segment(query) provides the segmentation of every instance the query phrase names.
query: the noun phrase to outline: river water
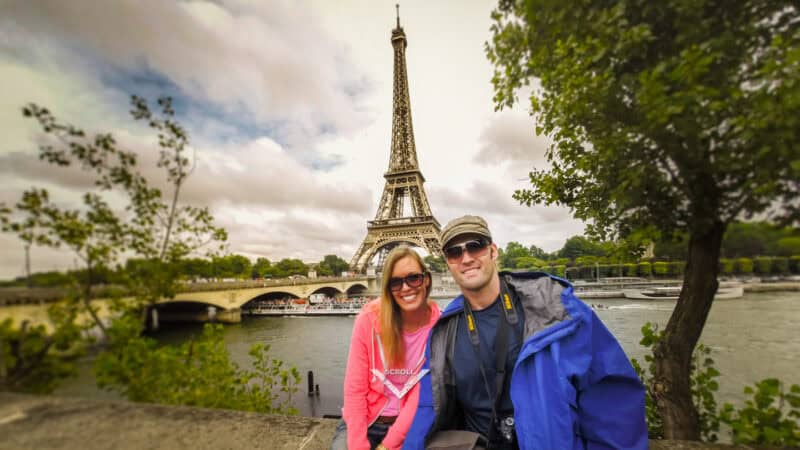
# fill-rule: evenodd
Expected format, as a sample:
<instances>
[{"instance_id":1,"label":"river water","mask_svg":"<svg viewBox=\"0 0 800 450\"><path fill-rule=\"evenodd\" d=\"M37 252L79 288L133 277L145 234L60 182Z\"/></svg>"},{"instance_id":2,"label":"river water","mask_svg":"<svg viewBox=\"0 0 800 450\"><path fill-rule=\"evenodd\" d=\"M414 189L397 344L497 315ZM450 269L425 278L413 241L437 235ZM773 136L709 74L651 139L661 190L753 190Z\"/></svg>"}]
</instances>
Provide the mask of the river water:
<instances>
[{"instance_id":1,"label":"river water","mask_svg":"<svg viewBox=\"0 0 800 450\"><path fill-rule=\"evenodd\" d=\"M796 332L800 319L800 292L776 292L772 293L749 293L739 299L715 301L700 341L712 349L712 356L720 373L720 389L716 396L719 405L726 401L739 403L743 401L742 387L768 377L776 377L788 383L800 383L800 333ZM297 367L303 378L293 401L301 414L309 416L338 415L341 409L344 371L354 317L244 317L242 324L225 326L225 340L233 359L243 367L249 364L248 349L254 343L259 342L271 345L271 355ZM617 338L628 355L642 361L646 350L639 345L642 324L649 321L662 328L666 325L675 301L604 299L587 301L596 304L601 303L605 308L597 309L597 314ZM67 380L55 394L114 399L114 394L97 390L91 371L91 361L83 361L79 378ZM177 343L201 332L200 323L162 330L156 337L164 342ZM306 373L312 370L320 392L319 396L307 396ZM448 302L438 301L442 307Z\"/></svg>"}]
</instances>

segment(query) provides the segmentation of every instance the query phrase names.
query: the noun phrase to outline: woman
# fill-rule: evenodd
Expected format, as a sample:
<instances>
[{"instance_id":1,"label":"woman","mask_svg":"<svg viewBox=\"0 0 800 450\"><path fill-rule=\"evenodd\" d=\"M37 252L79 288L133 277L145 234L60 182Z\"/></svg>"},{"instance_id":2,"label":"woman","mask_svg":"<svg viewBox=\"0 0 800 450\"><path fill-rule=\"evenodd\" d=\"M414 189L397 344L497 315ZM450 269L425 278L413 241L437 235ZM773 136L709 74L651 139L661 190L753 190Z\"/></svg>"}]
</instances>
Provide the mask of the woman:
<instances>
[{"instance_id":1,"label":"woman","mask_svg":"<svg viewBox=\"0 0 800 450\"><path fill-rule=\"evenodd\" d=\"M400 449L416 412L419 395L418 381L426 372L420 373L424 357L424 350L430 329L440 315L439 307L428 299L431 288L431 277L419 255L409 247L401 246L390 252L384 264L381 287L381 298L366 304L356 319L353 328L344 383L344 396L343 419L338 428L330 449L335 450Z\"/></svg>"}]
</instances>

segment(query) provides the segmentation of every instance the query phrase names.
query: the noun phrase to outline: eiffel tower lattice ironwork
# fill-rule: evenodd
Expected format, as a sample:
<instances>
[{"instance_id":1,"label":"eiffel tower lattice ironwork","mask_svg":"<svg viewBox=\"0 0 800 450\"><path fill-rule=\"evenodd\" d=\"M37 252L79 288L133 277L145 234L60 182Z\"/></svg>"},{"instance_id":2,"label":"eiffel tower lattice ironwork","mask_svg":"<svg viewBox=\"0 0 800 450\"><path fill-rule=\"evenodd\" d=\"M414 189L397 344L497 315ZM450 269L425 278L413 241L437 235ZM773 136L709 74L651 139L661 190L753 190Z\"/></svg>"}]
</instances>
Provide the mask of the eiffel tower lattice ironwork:
<instances>
[{"instance_id":1,"label":"eiffel tower lattice ironwork","mask_svg":"<svg viewBox=\"0 0 800 450\"><path fill-rule=\"evenodd\" d=\"M433 215L423 186L425 179L419 168L413 132L405 55L407 44L406 36L400 24L398 7L397 27L392 30L391 41L394 53L393 112L391 151L388 171L383 175L386 181L375 219L368 222L366 237L350 262L351 269L360 272L365 270L369 262L377 255L376 265L381 266L385 255L393 248L403 243L407 243L426 249L431 255L441 255L441 244L439 239L440 225ZM406 216L405 200L409 200L409 208L411 215Z\"/></svg>"}]
</instances>

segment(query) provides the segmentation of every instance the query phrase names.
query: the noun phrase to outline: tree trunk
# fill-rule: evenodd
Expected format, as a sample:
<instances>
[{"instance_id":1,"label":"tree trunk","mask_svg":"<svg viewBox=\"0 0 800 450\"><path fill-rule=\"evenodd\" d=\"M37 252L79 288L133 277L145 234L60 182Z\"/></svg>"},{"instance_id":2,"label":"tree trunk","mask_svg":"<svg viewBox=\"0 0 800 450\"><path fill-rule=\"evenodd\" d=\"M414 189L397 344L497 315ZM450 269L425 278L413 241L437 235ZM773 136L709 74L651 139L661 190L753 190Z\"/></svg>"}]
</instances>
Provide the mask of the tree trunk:
<instances>
[{"instance_id":1,"label":"tree trunk","mask_svg":"<svg viewBox=\"0 0 800 450\"><path fill-rule=\"evenodd\" d=\"M25 244L25 262L26 280L26 284L29 289L32 288L32 282L30 270L30 244Z\"/></svg>"},{"instance_id":2,"label":"tree trunk","mask_svg":"<svg viewBox=\"0 0 800 450\"><path fill-rule=\"evenodd\" d=\"M92 261L90 252L87 248L86 279L86 283L84 293L82 300L87 311L91 316L95 323L100 329L102 333L102 338L104 341L108 340L108 332L97 313L92 307L91 302L92 295L91 294L92 282L91 278L92 274Z\"/></svg>"},{"instance_id":3,"label":"tree trunk","mask_svg":"<svg viewBox=\"0 0 800 450\"><path fill-rule=\"evenodd\" d=\"M690 386L690 370L693 351L705 325L718 285L717 281L719 256L725 224L716 221L706 232L691 231L690 236L688 257L679 299L666 327L664 336L654 350L656 362L654 391L656 396L656 402L663 421L665 439L700 440L699 415L692 401Z\"/></svg>"}]
</instances>

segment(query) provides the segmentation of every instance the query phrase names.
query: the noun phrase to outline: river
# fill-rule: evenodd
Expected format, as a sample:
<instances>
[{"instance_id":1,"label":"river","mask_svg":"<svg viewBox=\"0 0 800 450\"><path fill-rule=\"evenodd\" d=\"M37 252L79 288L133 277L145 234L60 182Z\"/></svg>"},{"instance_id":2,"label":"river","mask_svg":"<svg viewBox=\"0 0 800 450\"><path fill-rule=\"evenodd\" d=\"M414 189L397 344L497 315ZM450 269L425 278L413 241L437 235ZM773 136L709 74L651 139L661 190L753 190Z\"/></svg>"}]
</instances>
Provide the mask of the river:
<instances>
[{"instance_id":1,"label":"river","mask_svg":"<svg viewBox=\"0 0 800 450\"><path fill-rule=\"evenodd\" d=\"M800 319L800 292L774 292L770 293L748 293L740 299L715 301L700 341L712 349L712 356L720 373L720 389L716 396L719 405L726 401L740 404L743 400L742 388L766 377L776 377L788 383L800 383L800 333L796 332ZM350 336L354 317L346 317L245 317L243 323L225 326L225 340L233 359L241 365L249 364L248 350L253 343L262 342L271 345L271 355L297 367L303 377L294 401L301 414L311 416L340 415L343 379ZM648 321L665 327L675 301L640 301L621 299L590 300L595 304L602 303L606 308L596 310L597 314L616 337L629 357L637 357L642 363L645 350L639 344L642 325ZM78 378L67 380L55 394L114 399L114 394L97 390L91 372L91 361L84 361ZM191 335L200 333L202 325L194 324L161 330L156 337L163 342L182 342ZM306 373L313 370L320 396L307 396ZM447 302L440 301L442 308Z\"/></svg>"}]
</instances>

